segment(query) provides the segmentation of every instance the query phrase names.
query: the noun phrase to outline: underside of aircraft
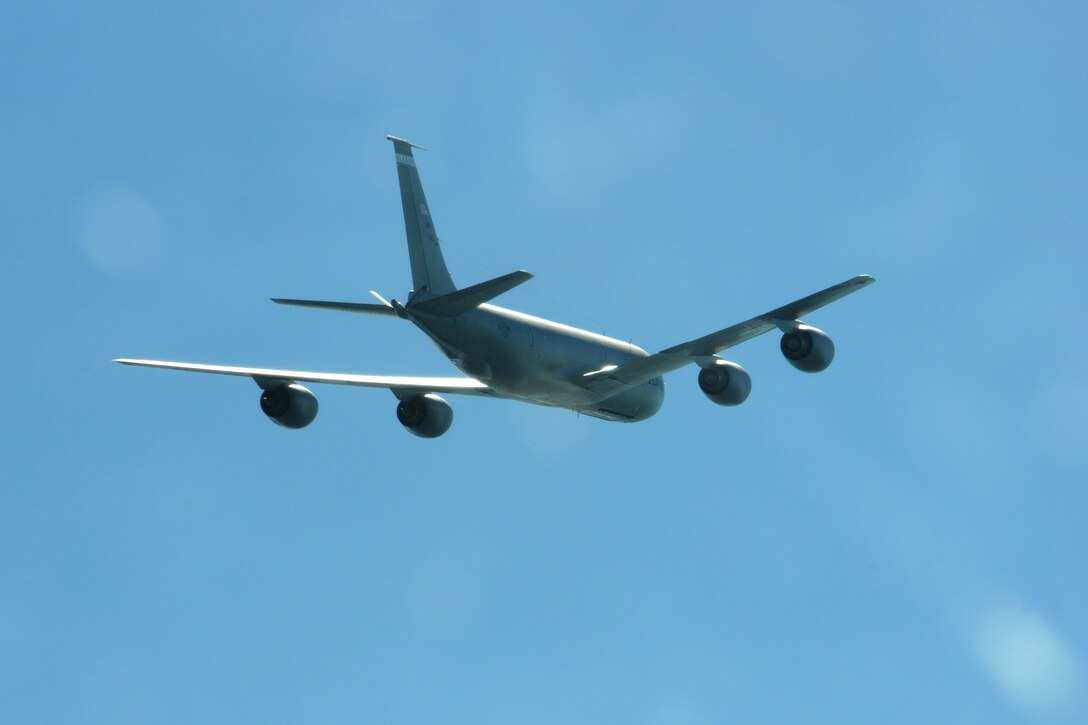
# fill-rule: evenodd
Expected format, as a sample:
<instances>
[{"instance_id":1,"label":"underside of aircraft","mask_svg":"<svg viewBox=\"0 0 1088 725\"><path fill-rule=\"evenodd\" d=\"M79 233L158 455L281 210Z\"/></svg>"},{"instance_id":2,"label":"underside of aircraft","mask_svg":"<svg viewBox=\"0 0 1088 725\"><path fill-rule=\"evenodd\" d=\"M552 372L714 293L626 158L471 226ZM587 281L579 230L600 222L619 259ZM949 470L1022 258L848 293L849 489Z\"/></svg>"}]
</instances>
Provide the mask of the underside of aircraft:
<instances>
[{"instance_id":1,"label":"underside of aircraft","mask_svg":"<svg viewBox=\"0 0 1088 725\"><path fill-rule=\"evenodd\" d=\"M412 143L389 135L394 147L413 285L404 303L372 293L377 302L342 302L273 298L279 304L392 317L410 321L430 338L464 375L460 377L413 377L312 372L124 358L114 360L121 364L250 377L261 387L260 408L271 420L287 428L303 428L313 422L319 409L316 396L300 383L321 383L390 389L397 398L397 420L412 434L429 439L444 434L452 424L453 410L440 393L506 398L545 406L566 408L607 420L634 422L654 416L664 401L664 374L693 363L700 368L696 382L709 400L724 406L740 405L749 397L752 379L742 366L718 356L722 351L775 329L781 332L780 350L789 363L803 372L821 372L831 364L836 349L827 334L802 322L801 318L875 281L870 275L858 276L745 321L652 354L633 344L490 304L491 300L533 277L528 272L518 271L465 288L457 288L448 271L417 169Z\"/></svg>"}]
</instances>

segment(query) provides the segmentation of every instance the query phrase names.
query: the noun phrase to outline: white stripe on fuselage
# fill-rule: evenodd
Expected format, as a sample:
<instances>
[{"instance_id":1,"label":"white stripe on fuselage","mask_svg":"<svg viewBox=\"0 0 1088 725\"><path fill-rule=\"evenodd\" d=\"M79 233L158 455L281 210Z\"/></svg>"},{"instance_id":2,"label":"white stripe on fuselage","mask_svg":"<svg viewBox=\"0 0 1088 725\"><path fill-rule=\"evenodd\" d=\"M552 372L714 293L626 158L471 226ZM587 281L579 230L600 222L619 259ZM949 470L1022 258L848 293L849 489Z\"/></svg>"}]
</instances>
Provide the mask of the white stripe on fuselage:
<instances>
[{"instance_id":1,"label":"white stripe on fuselage","mask_svg":"<svg viewBox=\"0 0 1088 725\"><path fill-rule=\"evenodd\" d=\"M648 352L628 341L623 341L600 334L537 317L513 310L484 303L479 305L479 309L520 322L529 326L573 338L596 343L606 348L623 352L627 352L636 357L648 357Z\"/></svg>"},{"instance_id":2,"label":"white stripe on fuselage","mask_svg":"<svg viewBox=\"0 0 1088 725\"><path fill-rule=\"evenodd\" d=\"M601 369L605 364L618 365L646 356L647 352L631 343L508 309L482 303L477 309L457 318L421 315L416 322L443 350L453 363L468 375L486 381L499 396L516 398L545 405L591 410L601 396L580 383L580 376Z\"/></svg>"}]
</instances>

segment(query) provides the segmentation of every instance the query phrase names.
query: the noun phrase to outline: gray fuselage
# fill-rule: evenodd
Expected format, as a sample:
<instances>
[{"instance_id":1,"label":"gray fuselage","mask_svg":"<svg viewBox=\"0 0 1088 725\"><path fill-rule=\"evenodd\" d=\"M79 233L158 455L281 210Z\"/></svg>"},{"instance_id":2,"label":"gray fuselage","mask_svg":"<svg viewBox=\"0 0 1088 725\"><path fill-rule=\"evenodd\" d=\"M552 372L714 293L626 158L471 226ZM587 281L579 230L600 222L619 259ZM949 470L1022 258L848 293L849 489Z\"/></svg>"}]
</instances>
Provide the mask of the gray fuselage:
<instances>
[{"instance_id":1,"label":"gray fuselage","mask_svg":"<svg viewBox=\"0 0 1088 725\"><path fill-rule=\"evenodd\" d=\"M582 376L610 365L620 365L648 355L646 351L630 343L496 306L484 304L455 317L414 313L411 320L432 339L457 367L467 374L487 383L498 395L546 406L569 408L598 418L633 422L649 418L660 409L664 398L664 381L658 377L613 396L603 398L575 382Z\"/></svg>"}]
</instances>

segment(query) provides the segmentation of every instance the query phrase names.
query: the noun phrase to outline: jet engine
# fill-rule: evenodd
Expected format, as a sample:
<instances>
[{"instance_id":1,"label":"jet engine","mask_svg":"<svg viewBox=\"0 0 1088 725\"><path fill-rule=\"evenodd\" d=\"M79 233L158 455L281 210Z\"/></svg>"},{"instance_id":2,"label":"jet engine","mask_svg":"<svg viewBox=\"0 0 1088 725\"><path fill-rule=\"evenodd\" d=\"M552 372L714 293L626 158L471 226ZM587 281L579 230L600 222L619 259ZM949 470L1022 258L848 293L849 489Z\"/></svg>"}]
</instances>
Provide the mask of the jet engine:
<instances>
[{"instance_id":1,"label":"jet engine","mask_svg":"<svg viewBox=\"0 0 1088 725\"><path fill-rule=\"evenodd\" d=\"M747 371L738 364L722 359L716 359L714 363L701 369L698 378L698 384L703 393L714 403L725 406L734 406L743 403L747 398L751 390L751 378Z\"/></svg>"},{"instance_id":2,"label":"jet engine","mask_svg":"<svg viewBox=\"0 0 1088 725\"><path fill-rule=\"evenodd\" d=\"M452 407L442 398L432 393L413 396L403 399L397 404L397 419L411 434L424 438L435 438L445 433L451 425L453 417Z\"/></svg>"},{"instance_id":3,"label":"jet engine","mask_svg":"<svg viewBox=\"0 0 1088 725\"><path fill-rule=\"evenodd\" d=\"M318 411L318 401L311 391L296 383L283 383L262 391L260 398L261 409L272 421L281 426L293 429L298 429L308 426L315 418Z\"/></svg>"},{"instance_id":4,"label":"jet engine","mask_svg":"<svg viewBox=\"0 0 1088 725\"><path fill-rule=\"evenodd\" d=\"M789 363L799 370L811 373L823 371L830 365L834 357L834 345L830 337L820 330L800 323L796 328L784 334L780 343L782 353Z\"/></svg>"}]
</instances>

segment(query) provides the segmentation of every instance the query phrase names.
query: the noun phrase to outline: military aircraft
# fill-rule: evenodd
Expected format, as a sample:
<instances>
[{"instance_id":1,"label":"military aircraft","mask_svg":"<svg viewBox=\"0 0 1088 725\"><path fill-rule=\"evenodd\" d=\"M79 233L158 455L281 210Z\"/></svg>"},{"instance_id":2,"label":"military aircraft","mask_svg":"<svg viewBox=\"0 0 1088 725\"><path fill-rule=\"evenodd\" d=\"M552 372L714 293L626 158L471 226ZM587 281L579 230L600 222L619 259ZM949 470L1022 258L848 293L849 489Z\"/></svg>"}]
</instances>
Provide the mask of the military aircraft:
<instances>
[{"instance_id":1,"label":"military aircraft","mask_svg":"<svg viewBox=\"0 0 1088 725\"><path fill-rule=\"evenodd\" d=\"M626 422L643 421L658 412L664 400L663 374L693 364L699 366L698 388L713 402L727 407L744 403L751 391L751 378L744 368L717 355L722 351L775 329L782 331L780 350L789 363L805 373L826 370L835 355L832 340L820 330L803 323L800 318L876 281L869 275L858 276L735 325L651 354L630 343L489 304L490 300L532 278L527 271L518 271L465 288L456 288L448 271L412 151L421 147L389 135L394 146L413 285L404 303L372 293L378 303L340 302L274 298L280 304L393 317L411 321L468 377L417 377L311 372L123 358L114 361L122 364L253 378L261 389L260 408L274 423L296 430L312 423L319 409L315 395L299 383L323 383L389 389L399 401L396 410L398 421L415 436L434 439L447 431L453 420L452 408L439 394L462 394L511 399L544 406L561 407L606 420Z\"/></svg>"}]
</instances>

